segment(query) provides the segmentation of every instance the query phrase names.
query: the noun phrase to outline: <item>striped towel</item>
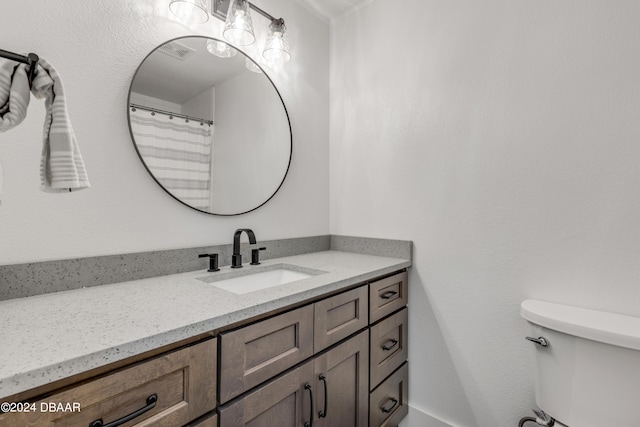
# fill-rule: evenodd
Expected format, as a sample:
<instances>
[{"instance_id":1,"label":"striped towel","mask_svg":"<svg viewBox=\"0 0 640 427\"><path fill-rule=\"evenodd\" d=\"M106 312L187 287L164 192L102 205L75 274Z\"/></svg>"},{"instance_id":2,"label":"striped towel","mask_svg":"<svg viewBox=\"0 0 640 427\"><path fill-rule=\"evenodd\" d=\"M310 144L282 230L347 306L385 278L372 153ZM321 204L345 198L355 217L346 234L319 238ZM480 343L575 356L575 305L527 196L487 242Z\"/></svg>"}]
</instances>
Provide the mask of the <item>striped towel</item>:
<instances>
[{"instance_id":1,"label":"striped towel","mask_svg":"<svg viewBox=\"0 0 640 427\"><path fill-rule=\"evenodd\" d=\"M20 124L25 118L30 99L29 86L25 64L21 64L11 61L4 61L0 69L0 132L4 132Z\"/></svg>"},{"instance_id":2,"label":"striped towel","mask_svg":"<svg viewBox=\"0 0 640 427\"><path fill-rule=\"evenodd\" d=\"M40 170L42 190L48 192L66 192L90 187L85 167L68 116L62 82L57 72L45 60L40 59L31 91L38 98L45 98L46 116L44 125L42 157ZM6 131L20 124L26 116L30 98L26 65L6 60L0 67L0 132Z\"/></svg>"},{"instance_id":3,"label":"striped towel","mask_svg":"<svg viewBox=\"0 0 640 427\"><path fill-rule=\"evenodd\" d=\"M48 192L61 192L78 190L90 187L90 185L86 171L68 115L62 81L59 75L51 65L45 60L40 58L31 91L38 98L45 98L46 116L44 126L43 147L40 171L41 175L41 190Z\"/></svg>"},{"instance_id":4,"label":"striped towel","mask_svg":"<svg viewBox=\"0 0 640 427\"><path fill-rule=\"evenodd\" d=\"M25 64L18 64L12 61L4 61L0 67L0 132L4 132L20 124L25 118L30 99L29 87ZM0 162L0 197L1 197L3 185L3 176L2 165Z\"/></svg>"}]
</instances>

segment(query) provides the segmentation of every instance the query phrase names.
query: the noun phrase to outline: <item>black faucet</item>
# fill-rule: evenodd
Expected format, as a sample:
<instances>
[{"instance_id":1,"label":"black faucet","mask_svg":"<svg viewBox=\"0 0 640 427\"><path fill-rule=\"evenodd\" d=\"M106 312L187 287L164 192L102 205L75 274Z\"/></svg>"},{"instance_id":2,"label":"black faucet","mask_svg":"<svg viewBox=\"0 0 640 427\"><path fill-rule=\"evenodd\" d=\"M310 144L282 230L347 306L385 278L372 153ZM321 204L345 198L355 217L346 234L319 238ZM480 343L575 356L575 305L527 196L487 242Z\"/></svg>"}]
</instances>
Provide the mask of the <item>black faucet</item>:
<instances>
[{"instance_id":1,"label":"black faucet","mask_svg":"<svg viewBox=\"0 0 640 427\"><path fill-rule=\"evenodd\" d=\"M218 267L218 255L219 254L216 253L212 254L201 254L197 256L200 258L208 257L209 259L209 267L208 272L216 272L220 270Z\"/></svg>"},{"instance_id":2,"label":"black faucet","mask_svg":"<svg viewBox=\"0 0 640 427\"><path fill-rule=\"evenodd\" d=\"M240 253L240 238L242 233L245 231L249 239L250 244L256 244L256 240L254 232L250 229L237 229L234 234L233 248L232 261L231 268L242 268L242 257Z\"/></svg>"}]
</instances>

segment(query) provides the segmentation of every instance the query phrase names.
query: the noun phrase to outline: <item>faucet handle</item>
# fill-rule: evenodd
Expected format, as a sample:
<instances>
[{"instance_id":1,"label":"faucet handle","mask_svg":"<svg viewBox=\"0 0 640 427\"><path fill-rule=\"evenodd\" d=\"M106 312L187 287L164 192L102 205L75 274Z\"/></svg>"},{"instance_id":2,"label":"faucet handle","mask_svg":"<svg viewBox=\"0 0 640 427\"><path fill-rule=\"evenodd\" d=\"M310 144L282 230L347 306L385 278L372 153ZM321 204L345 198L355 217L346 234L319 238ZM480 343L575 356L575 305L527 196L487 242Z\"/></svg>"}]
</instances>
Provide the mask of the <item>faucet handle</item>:
<instances>
[{"instance_id":1,"label":"faucet handle","mask_svg":"<svg viewBox=\"0 0 640 427\"><path fill-rule=\"evenodd\" d=\"M265 248L267 247L260 247L262 248L252 249L251 254L252 261L251 261L250 265L258 265L260 264L259 259L259 252L267 249Z\"/></svg>"},{"instance_id":2,"label":"faucet handle","mask_svg":"<svg viewBox=\"0 0 640 427\"><path fill-rule=\"evenodd\" d=\"M209 267L208 272L216 272L220 270L218 267L218 256L217 252L212 254L202 254L198 255L199 258L203 258L208 257L209 259Z\"/></svg>"}]
</instances>

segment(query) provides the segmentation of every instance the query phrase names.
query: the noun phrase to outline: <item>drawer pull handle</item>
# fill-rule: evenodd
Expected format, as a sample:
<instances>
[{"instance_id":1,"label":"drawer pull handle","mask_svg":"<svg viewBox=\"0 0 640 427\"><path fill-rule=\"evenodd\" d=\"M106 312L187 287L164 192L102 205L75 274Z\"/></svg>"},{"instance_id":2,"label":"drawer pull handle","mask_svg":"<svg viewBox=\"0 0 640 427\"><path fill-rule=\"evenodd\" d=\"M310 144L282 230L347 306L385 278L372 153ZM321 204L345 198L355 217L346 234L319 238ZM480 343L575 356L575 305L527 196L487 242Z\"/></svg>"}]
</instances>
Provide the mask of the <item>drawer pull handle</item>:
<instances>
[{"instance_id":1,"label":"drawer pull handle","mask_svg":"<svg viewBox=\"0 0 640 427\"><path fill-rule=\"evenodd\" d=\"M398 340L392 339L391 340L387 341L391 343L390 345L386 345L382 346L382 349L386 351L389 351L395 347L399 342Z\"/></svg>"},{"instance_id":2,"label":"drawer pull handle","mask_svg":"<svg viewBox=\"0 0 640 427\"><path fill-rule=\"evenodd\" d=\"M392 402L392 406L389 408L385 408L384 406L380 408L383 413L391 413L394 409L398 403L398 400L394 398L390 398L390 399Z\"/></svg>"},{"instance_id":3,"label":"drawer pull handle","mask_svg":"<svg viewBox=\"0 0 640 427\"><path fill-rule=\"evenodd\" d=\"M386 292L380 296L382 299L386 299L386 300L390 299L399 293L395 291L389 291L387 292Z\"/></svg>"},{"instance_id":4,"label":"drawer pull handle","mask_svg":"<svg viewBox=\"0 0 640 427\"><path fill-rule=\"evenodd\" d=\"M117 427L122 425L147 412L155 407L158 399L157 394L154 393L146 399L146 406L132 413L110 423L104 424L102 419L96 420L89 424L89 427Z\"/></svg>"},{"instance_id":5,"label":"drawer pull handle","mask_svg":"<svg viewBox=\"0 0 640 427\"><path fill-rule=\"evenodd\" d=\"M322 382L323 380L324 388L324 407L322 411L319 411L318 416L320 418L326 418L328 409L328 390L327 379L325 375L320 373L319 378Z\"/></svg>"},{"instance_id":6,"label":"drawer pull handle","mask_svg":"<svg viewBox=\"0 0 640 427\"><path fill-rule=\"evenodd\" d=\"M313 393L311 385L307 382L306 384L305 382L304 388L309 391L310 399L310 421L304 423L304 427L313 427L314 409L313 397Z\"/></svg>"}]
</instances>

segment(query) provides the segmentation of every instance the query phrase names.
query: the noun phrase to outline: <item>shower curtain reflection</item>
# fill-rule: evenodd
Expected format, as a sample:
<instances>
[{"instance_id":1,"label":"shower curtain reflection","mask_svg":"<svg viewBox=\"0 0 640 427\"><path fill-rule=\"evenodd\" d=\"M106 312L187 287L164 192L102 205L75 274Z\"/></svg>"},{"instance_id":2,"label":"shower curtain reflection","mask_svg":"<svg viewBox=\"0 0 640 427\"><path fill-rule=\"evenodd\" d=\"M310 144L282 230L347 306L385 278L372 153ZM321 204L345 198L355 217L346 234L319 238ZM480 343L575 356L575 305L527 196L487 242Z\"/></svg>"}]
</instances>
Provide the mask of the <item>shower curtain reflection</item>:
<instances>
[{"instance_id":1,"label":"shower curtain reflection","mask_svg":"<svg viewBox=\"0 0 640 427\"><path fill-rule=\"evenodd\" d=\"M213 153L213 129L211 125L179 118L174 118L160 114L152 115L149 111L137 110L130 112L132 134L135 138L137 148L146 166L162 186L175 197L200 210L207 212L211 212L211 169Z\"/></svg>"}]
</instances>

